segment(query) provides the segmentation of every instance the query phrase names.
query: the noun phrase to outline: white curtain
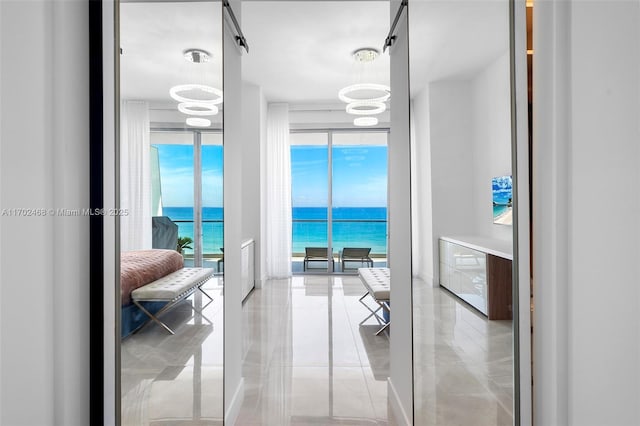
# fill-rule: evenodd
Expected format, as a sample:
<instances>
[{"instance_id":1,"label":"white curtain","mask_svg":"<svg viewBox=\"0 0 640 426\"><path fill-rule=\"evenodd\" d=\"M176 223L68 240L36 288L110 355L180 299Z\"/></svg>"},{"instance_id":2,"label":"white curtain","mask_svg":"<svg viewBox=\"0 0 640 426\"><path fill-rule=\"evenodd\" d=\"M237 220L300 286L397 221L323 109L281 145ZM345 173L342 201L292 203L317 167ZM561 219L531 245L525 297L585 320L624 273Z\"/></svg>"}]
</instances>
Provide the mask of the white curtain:
<instances>
[{"instance_id":1,"label":"white curtain","mask_svg":"<svg viewBox=\"0 0 640 426\"><path fill-rule=\"evenodd\" d=\"M262 214L265 219L264 236L264 244L265 274L267 278L285 278L291 276L292 234L291 173L289 132L289 119L288 104L270 104L267 113L267 134L265 154L265 195Z\"/></svg>"},{"instance_id":2,"label":"white curtain","mask_svg":"<svg viewBox=\"0 0 640 426\"><path fill-rule=\"evenodd\" d=\"M150 139L150 127L147 101L123 101L121 109L120 171L120 194L121 208L129 212L120 216L121 230L121 250L151 249L152 245L151 200Z\"/></svg>"}]
</instances>

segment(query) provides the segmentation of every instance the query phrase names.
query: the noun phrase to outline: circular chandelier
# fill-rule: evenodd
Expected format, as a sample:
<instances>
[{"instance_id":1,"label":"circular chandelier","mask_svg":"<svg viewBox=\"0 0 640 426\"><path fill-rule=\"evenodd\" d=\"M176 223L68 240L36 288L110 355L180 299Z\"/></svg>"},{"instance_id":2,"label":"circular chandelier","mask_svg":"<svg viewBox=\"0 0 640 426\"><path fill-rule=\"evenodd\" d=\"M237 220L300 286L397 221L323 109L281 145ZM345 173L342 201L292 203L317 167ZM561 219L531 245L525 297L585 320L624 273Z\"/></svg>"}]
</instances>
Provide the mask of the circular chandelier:
<instances>
[{"instance_id":1,"label":"circular chandelier","mask_svg":"<svg viewBox=\"0 0 640 426\"><path fill-rule=\"evenodd\" d=\"M357 126L372 126L378 124L378 119L369 115L380 114L386 110L386 106L385 102L389 100L391 95L390 87L386 85L374 83L357 83L342 88L338 93L338 98L347 104L345 109L348 114L363 116L354 119L353 124ZM378 57L380 53L377 49L371 48L362 48L353 52L353 57L357 62L366 64L372 62Z\"/></svg>"},{"instance_id":2,"label":"circular chandelier","mask_svg":"<svg viewBox=\"0 0 640 426\"><path fill-rule=\"evenodd\" d=\"M354 119L353 124L356 126L370 126L377 125L379 120L375 117L359 117Z\"/></svg>"},{"instance_id":3,"label":"circular chandelier","mask_svg":"<svg viewBox=\"0 0 640 426\"><path fill-rule=\"evenodd\" d=\"M390 87L381 84L367 83L359 83L344 87L338 93L339 99L346 103L359 102L357 101L386 102L390 97ZM372 92L380 95L378 96L369 96ZM357 96L359 92L361 96Z\"/></svg>"},{"instance_id":4,"label":"circular chandelier","mask_svg":"<svg viewBox=\"0 0 640 426\"><path fill-rule=\"evenodd\" d=\"M181 113L192 116L185 119L188 126L201 127L209 127L212 121L201 116L215 116L219 111L218 105L222 104L223 100L223 94L222 90L203 84L192 83L176 85L170 88L169 93L170 97L179 103L177 107ZM200 49L188 49L183 52L183 56L186 61L195 64L202 64L210 61L211 55L207 51Z\"/></svg>"},{"instance_id":5,"label":"circular chandelier","mask_svg":"<svg viewBox=\"0 0 640 426\"><path fill-rule=\"evenodd\" d=\"M191 126L198 127L208 127L211 125L211 121L209 119L197 117L188 117L186 120L186 124Z\"/></svg>"},{"instance_id":6,"label":"circular chandelier","mask_svg":"<svg viewBox=\"0 0 640 426\"><path fill-rule=\"evenodd\" d=\"M188 115L203 116L209 116L216 115L219 111L217 106L211 103L199 102L183 102L178 105L178 110L183 113Z\"/></svg>"},{"instance_id":7,"label":"circular chandelier","mask_svg":"<svg viewBox=\"0 0 640 426\"><path fill-rule=\"evenodd\" d=\"M371 101L356 101L349 103L346 107L346 112L350 114L357 115L363 115L378 114L383 112L386 110L386 106L383 102Z\"/></svg>"},{"instance_id":8,"label":"circular chandelier","mask_svg":"<svg viewBox=\"0 0 640 426\"><path fill-rule=\"evenodd\" d=\"M213 87L201 84L182 84L170 88L169 93L174 100L185 103L192 103L211 104L215 105L223 103L223 96L222 91ZM204 94L203 99L199 98L192 98L179 94L183 92L197 92L199 91ZM206 97L211 97L211 99L206 99ZM214 98L210 95L216 96Z\"/></svg>"}]
</instances>

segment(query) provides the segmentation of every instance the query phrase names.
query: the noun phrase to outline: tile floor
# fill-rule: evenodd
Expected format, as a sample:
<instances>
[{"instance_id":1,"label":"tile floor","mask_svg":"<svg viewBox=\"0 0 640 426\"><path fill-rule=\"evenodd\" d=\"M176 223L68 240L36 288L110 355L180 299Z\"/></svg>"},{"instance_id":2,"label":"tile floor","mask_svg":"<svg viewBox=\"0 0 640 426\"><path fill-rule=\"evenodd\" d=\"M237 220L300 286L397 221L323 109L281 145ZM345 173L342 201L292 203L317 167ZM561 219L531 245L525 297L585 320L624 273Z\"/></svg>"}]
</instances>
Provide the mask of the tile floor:
<instances>
[{"instance_id":1,"label":"tile floor","mask_svg":"<svg viewBox=\"0 0 640 426\"><path fill-rule=\"evenodd\" d=\"M291 280L272 281L249 297L244 309L246 354L244 362L245 398L238 420L238 425L387 425L387 388L389 339L385 335L374 336L378 326L374 320L360 327L359 323L368 313L358 300L365 292L358 276L294 276Z\"/></svg>"},{"instance_id":2,"label":"tile floor","mask_svg":"<svg viewBox=\"0 0 640 426\"><path fill-rule=\"evenodd\" d=\"M245 380L245 397L236 425L385 425L396 423L387 419L388 337L373 335L378 327L374 320L359 326L367 311L357 300L365 292L357 276L303 275L287 280L274 280L252 293L244 304L243 373ZM510 321L489 321L443 290L430 288L419 282L414 285L416 401L416 425L473 425L488 426L512 424L512 342ZM215 278L204 286L216 300L203 311L213 325L191 312L188 304L177 308L165 317L171 327L175 326L176 336L171 336L153 324L122 342L122 425L222 425L222 299L220 283ZM200 303L191 297L187 303Z\"/></svg>"},{"instance_id":3,"label":"tile floor","mask_svg":"<svg viewBox=\"0 0 640 426\"><path fill-rule=\"evenodd\" d=\"M222 401L223 377L223 310L222 287L218 279L214 278L202 286L215 300L202 311L209 322L193 312L189 304L198 307L207 302L207 298L197 293L161 317L177 334L171 335L155 323L150 323L137 333L128 337L121 342L121 409L123 426L222 425L223 411Z\"/></svg>"},{"instance_id":4,"label":"tile floor","mask_svg":"<svg viewBox=\"0 0 640 426\"><path fill-rule=\"evenodd\" d=\"M512 321L490 321L445 290L428 286L420 281L414 280L414 354L415 424L423 426L439 425L509 426L513 424L513 376Z\"/></svg>"}]
</instances>

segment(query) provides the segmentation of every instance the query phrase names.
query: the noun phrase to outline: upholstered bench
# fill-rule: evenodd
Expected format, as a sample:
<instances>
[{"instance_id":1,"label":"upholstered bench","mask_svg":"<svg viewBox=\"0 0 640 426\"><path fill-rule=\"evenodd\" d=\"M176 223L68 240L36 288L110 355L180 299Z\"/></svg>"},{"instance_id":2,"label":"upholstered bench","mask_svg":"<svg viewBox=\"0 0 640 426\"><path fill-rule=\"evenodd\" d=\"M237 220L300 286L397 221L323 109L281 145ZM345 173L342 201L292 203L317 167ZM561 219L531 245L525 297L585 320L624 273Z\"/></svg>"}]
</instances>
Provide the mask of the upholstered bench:
<instances>
[{"instance_id":1,"label":"upholstered bench","mask_svg":"<svg viewBox=\"0 0 640 426\"><path fill-rule=\"evenodd\" d=\"M375 333L377 335L389 327L391 321L386 321L384 317L377 314L381 310L390 315L390 268L358 268L358 274L367 291L359 300L371 313L365 319L360 322L360 326L371 317L373 316L382 327ZM367 296L371 297L378 306L374 310L363 301Z\"/></svg>"},{"instance_id":2,"label":"upholstered bench","mask_svg":"<svg viewBox=\"0 0 640 426\"><path fill-rule=\"evenodd\" d=\"M132 299L134 304L140 308L149 318L164 328L172 334L176 334L167 325L158 318L163 313L169 310L179 302L191 295L194 291L199 290L210 300L207 304L214 300L201 287L213 276L214 270L211 268L182 268L150 283L136 289L131 294ZM142 304L142 302L167 302L167 304L154 315L147 310ZM192 305L192 309L202 315L202 312L196 309Z\"/></svg>"}]
</instances>

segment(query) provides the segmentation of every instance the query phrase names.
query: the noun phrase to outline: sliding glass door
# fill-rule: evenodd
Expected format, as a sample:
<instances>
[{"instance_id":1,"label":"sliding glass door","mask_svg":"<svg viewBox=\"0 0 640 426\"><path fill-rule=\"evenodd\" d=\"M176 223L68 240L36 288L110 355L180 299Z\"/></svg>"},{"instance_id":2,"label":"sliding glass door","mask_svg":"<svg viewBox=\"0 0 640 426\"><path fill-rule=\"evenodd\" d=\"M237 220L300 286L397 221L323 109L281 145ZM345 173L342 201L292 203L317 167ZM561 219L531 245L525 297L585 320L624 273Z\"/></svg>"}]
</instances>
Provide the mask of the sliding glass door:
<instances>
[{"instance_id":1,"label":"sliding glass door","mask_svg":"<svg viewBox=\"0 0 640 426\"><path fill-rule=\"evenodd\" d=\"M309 131L295 131L291 135L292 203L293 233L293 273L312 272L355 272L359 266L385 266L387 253L387 144L388 132L384 129L363 131L341 130ZM345 248L363 254L359 260L347 260L343 255Z\"/></svg>"},{"instance_id":2,"label":"sliding glass door","mask_svg":"<svg viewBox=\"0 0 640 426\"><path fill-rule=\"evenodd\" d=\"M363 249L355 251L357 257L359 252L381 266L386 266L387 238L387 132L359 132L333 132L332 137L332 228L333 246L339 250L340 258L340 272L354 272L359 266L374 266L360 260L347 260L344 249Z\"/></svg>"},{"instance_id":3,"label":"sliding glass door","mask_svg":"<svg viewBox=\"0 0 640 426\"><path fill-rule=\"evenodd\" d=\"M152 216L165 216L178 225L178 246L185 260L185 266L200 266L211 267L220 273L223 269L222 253L223 229L222 186L222 165L223 157L221 133L190 130L164 130L158 129L151 132L152 208Z\"/></svg>"},{"instance_id":4,"label":"sliding glass door","mask_svg":"<svg viewBox=\"0 0 640 426\"><path fill-rule=\"evenodd\" d=\"M325 249L325 259L333 259L329 233L329 186L329 134L325 132L302 132L290 134L291 153L292 219L292 232L293 272L331 272L332 261L322 260L322 249ZM306 257L308 254L314 258Z\"/></svg>"}]
</instances>

